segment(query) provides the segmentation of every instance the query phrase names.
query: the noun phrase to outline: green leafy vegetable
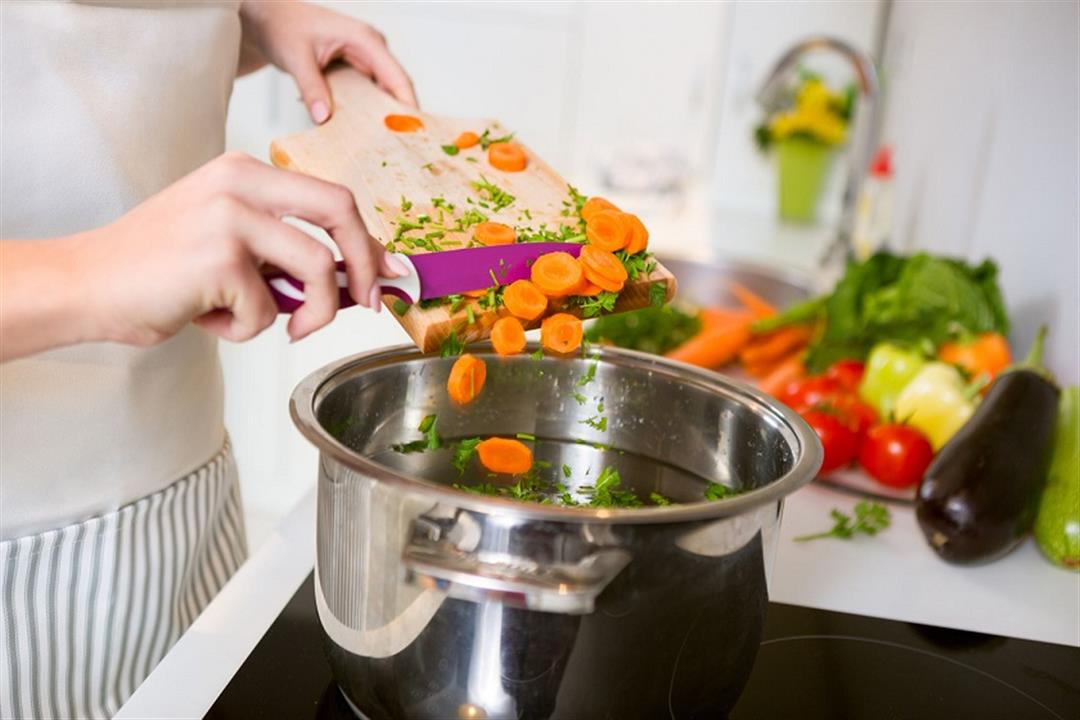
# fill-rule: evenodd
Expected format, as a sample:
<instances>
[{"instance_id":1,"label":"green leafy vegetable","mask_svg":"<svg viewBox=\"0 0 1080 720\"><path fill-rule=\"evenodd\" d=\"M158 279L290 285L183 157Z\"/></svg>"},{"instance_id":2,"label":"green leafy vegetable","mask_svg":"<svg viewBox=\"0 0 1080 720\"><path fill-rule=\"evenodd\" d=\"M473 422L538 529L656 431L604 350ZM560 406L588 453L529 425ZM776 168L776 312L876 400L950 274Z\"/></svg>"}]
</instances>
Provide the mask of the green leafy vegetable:
<instances>
[{"instance_id":1,"label":"green leafy vegetable","mask_svg":"<svg viewBox=\"0 0 1080 720\"><path fill-rule=\"evenodd\" d=\"M1009 323L997 278L998 268L990 259L974 266L958 260L921 253L906 258L882 251L861 263L851 263L831 294L799 304L778 315L755 324L754 331L761 332L792 324L814 321L821 323L821 330L808 348L806 362L809 373L819 373L835 361L847 358L862 359L877 342L920 344L927 341L936 347L960 334L989 332L1008 333Z\"/></svg>"},{"instance_id":2,"label":"green leafy vegetable","mask_svg":"<svg viewBox=\"0 0 1080 720\"><path fill-rule=\"evenodd\" d=\"M831 510L830 515L834 521L833 527L827 531L795 538L799 542L830 537L841 539L849 539L857 534L864 534L872 536L889 527L891 523L891 516L888 508L879 503L867 501L861 501L854 507L854 518L836 509Z\"/></svg>"}]
</instances>

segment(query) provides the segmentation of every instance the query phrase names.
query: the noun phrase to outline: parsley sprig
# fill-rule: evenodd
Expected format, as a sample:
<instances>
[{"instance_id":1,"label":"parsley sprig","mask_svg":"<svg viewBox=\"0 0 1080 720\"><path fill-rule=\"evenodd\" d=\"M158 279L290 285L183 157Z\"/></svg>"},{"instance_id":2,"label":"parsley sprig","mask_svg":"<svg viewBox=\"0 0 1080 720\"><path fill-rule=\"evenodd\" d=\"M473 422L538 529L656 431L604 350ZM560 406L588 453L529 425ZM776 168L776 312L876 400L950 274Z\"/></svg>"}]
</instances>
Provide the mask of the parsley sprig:
<instances>
[{"instance_id":1,"label":"parsley sprig","mask_svg":"<svg viewBox=\"0 0 1080 720\"><path fill-rule=\"evenodd\" d=\"M879 503L864 500L859 502L854 507L854 518L835 508L830 511L830 515L834 522L833 527L828 531L797 537L794 541L803 542L818 539L832 537L840 539L849 539L858 534L864 534L872 536L889 527L891 523L891 515L887 507Z\"/></svg>"}]
</instances>

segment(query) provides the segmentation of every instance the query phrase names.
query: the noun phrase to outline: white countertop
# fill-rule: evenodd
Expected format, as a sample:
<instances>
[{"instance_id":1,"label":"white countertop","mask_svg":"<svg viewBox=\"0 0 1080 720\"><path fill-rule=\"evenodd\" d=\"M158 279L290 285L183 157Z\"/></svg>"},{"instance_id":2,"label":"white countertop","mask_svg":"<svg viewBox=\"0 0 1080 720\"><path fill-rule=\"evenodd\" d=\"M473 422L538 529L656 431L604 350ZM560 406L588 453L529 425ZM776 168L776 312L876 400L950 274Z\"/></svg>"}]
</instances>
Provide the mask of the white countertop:
<instances>
[{"instance_id":1,"label":"white countertop","mask_svg":"<svg viewBox=\"0 0 1080 720\"><path fill-rule=\"evenodd\" d=\"M1080 576L1051 566L1039 554L1031 540L1000 561L980 567L954 567L939 560L926 546L909 506L892 505L893 526L877 537L795 543L794 537L830 528L829 509L852 510L855 497L814 483L789 497L769 589L772 601L1049 642L1080 646ZM201 718L314 565L315 488L311 489L242 567L119 712L118 718ZM825 229L785 227L768 218L713 214L703 193L691 191L672 212L641 213L649 223L657 252L703 261L718 255L775 263L811 273L831 236Z\"/></svg>"},{"instance_id":2,"label":"white countertop","mask_svg":"<svg viewBox=\"0 0 1080 720\"><path fill-rule=\"evenodd\" d=\"M939 560L926 546L909 506L892 505L893 525L879 536L795 543L792 538L830 528L829 510L835 507L850 511L854 497L815 483L793 494L786 503L780 539L770 584L771 601L1063 644L1080 646L1080 575L1055 568L1040 557L1031 540L1000 561L980 567L954 567ZM313 488L226 586L117 714L117 718L201 718L314 566L315 496Z\"/></svg>"}]
</instances>

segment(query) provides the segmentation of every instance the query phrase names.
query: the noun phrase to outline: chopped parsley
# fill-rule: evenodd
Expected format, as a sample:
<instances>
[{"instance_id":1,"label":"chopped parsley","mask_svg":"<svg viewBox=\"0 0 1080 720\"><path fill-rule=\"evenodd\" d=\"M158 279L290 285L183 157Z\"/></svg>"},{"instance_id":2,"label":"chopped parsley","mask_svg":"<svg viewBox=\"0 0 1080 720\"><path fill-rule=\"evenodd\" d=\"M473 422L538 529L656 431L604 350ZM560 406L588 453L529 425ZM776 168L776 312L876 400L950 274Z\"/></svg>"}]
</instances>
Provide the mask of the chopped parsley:
<instances>
[{"instance_id":1,"label":"chopped parsley","mask_svg":"<svg viewBox=\"0 0 1080 720\"><path fill-rule=\"evenodd\" d=\"M429 162L421 166L421 169L427 170L430 172L434 173L434 164Z\"/></svg>"},{"instance_id":2,"label":"chopped parsley","mask_svg":"<svg viewBox=\"0 0 1080 720\"><path fill-rule=\"evenodd\" d=\"M463 474L468 464L476 452L476 447L482 440L478 437L462 439L454 446L453 457L450 462L459 472L459 474Z\"/></svg>"},{"instance_id":3,"label":"chopped parsley","mask_svg":"<svg viewBox=\"0 0 1080 720\"><path fill-rule=\"evenodd\" d=\"M598 361L594 360L588 366L585 375L578 379L577 384L578 387L583 387L591 382L595 377L598 365Z\"/></svg>"},{"instance_id":4,"label":"chopped parsley","mask_svg":"<svg viewBox=\"0 0 1080 720\"><path fill-rule=\"evenodd\" d=\"M652 503L657 506L669 506L673 504L672 500L657 492L651 492L649 498Z\"/></svg>"},{"instance_id":5,"label":"chopped parsley","mask_svg":"<svg viewBox=\"0 0 1080 720\"><path fill-rule=\"evenodd\" d=\"M601 432L607 432L607 420L606 416L598 415L578 422L580 424L585 424Z\"/></svg>"},{"instance_id":6,"label":"chopped parsley","mask_svg":"<svg viewBox=\"0 0 1080 720\"><path fill-rule=\"evenodd\" d=\"M665 282L659 281L649 285L649 296L651 308L661 308L665 304L667 296L667 286Z\"/></svg>"},{"instance_id":7,"label":"chopped parsley","mask_svg":"<svg viewBox=\"0 0 1080 720\"><path fill-rule=\"evenodd\" d=\"M612 312L619 297L618 293L607 291L602 291L596 297L582 296L575 296L574 300L581 309L581 313L584 318L596 317L605 312Z\"/></svg>"},{"instance_id":8,"label":"chopped parsley","mask_svg":"<svg viewBox=\"0 0 1080 720\"><path fill-rule=\"evenodd\" d=\"M572 474L572 470L570 466L566 464L563 464L561 469L564 477L570 478Z\"/></svg>"},{"instance_id":9,"label":"chopped parsley","mask_svg":"<svg viewBox=\"0 0 1080 720\"><path fill-rule=\"evenodd\" d=\"M514 203L515 197L488 180L481 174L480 180L471 182L472 186L482 194L483 199L491 203L496 211L503 209Z\"/></svg>"},{"instance_id":10,"label":"chopped parsley","mask_svg":"<svg viewBox=\"0 0 1080 720\"><path fill-rule=\"evenodd\" d=\"M442 149L444 153L450 156L455 156L461 151L456 145L452 144L447 145L441 145L441 149Z\"/></svg>"},{"instance_id":11,"label":"chopped parsley","mask_svg":"<svg viewBox=\"0 0 1080 720\"><path fill-rule=\"evenodd\" d=\"M794 541L801 542L830 537L841 539L849 539L859 533L872 536L889 527L891 523L891 515L887 507L879 503L864 500L857 503L854 509L854 518L837 509L831 510L830 515L834 522L833 527L828 531L797 537Z\"/></svg>"},{"instance_id":12,"label":"chopped parsley","mask_svg":"<svg viewBox=\"0 0 1080 720\"><path fill-rule=\"evenodd\" d=\"M711 501L716 501L739 494L738 491L728 486L714 482L709 482L704 492L705 499Z\"/></svg>"},{"instance_id":13,"label":"chopped parsley","mask_svg":"<svg viewBox=\"0 0 1080 720\"><path fill-rule=\"evenodd\" d=\"M514 132L500 137L492 137L490 133L490 129L485 129L478 140L482 150L487 150L490 145L498 143L508 142L512 140L514 136Z\"/></svg>"},{"instance_id":14,"label":"chopped parsley","mask_svg":"<svg viewBox=\"0 0 1080 720\"><path fill-rule=\"evenodd\" d=\"M393 311L399 316L403 316L408 311L411 306L402 299L398 298L395 301L392 307Z\"/></svg>"},{"instance_id":15,"label":"chopped parsley","mask_svg":"<svg viewBox=\"0 0 1080 720\"><path fill-rule=\"evenodd\" d=\"M423 452L423 451L439 449L443 446L442 440L437 430L436 426L437 416L433 414L424 417L418 427L419 432L424 433L426 438L402 444L393 445L392 449L397 452L402 453Z\"/></svg>"},{"instance_id":16,"label":"chopped parsley","mask_svg":"<svg viewBox=\"0 0 1080 720\"><path fill-rule=\"evenodd\" d=\"M401 197L400 208L402 212L407 212L411 210L413 206L413 203L402 195Z\"/></svg>"},{"instance_id":17,"label":"chopped parsley","mask_svg":"<svg viewBox=\"0 0 1080 720\"><path fill-rule=\"evenodd\" d=\"M440 346L440 353L442 357L449 357L459 355L464 351L464 345L459 337L456 330L452 330L442 342Z\"/></svg>"}]
</instances>

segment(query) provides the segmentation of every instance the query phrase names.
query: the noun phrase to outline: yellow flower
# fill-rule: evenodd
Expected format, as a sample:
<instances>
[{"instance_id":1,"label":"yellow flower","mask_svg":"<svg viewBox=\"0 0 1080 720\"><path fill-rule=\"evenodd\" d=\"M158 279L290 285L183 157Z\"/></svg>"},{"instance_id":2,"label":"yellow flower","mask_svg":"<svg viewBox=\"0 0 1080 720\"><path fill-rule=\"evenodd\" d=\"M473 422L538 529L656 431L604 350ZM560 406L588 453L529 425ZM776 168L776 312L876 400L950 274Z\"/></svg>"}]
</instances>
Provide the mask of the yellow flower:
<instances>
[{"instance_id":1,"label":"yellow flower","mask_svg":"<svg viewBox=\"0 0 1080 720\"><path fill-rule=\"evenodd\" d=\"M773 138L780 140L799 134L806 135L826 145L836 145L842 143L846 136L847 122L838 115L836 109L842 105L843 101L840 95L831 91L821 80L807 80L798 91L794 108L788 111L776 113L769 121L768 126Z\"/></svg>"}]
</instances>

